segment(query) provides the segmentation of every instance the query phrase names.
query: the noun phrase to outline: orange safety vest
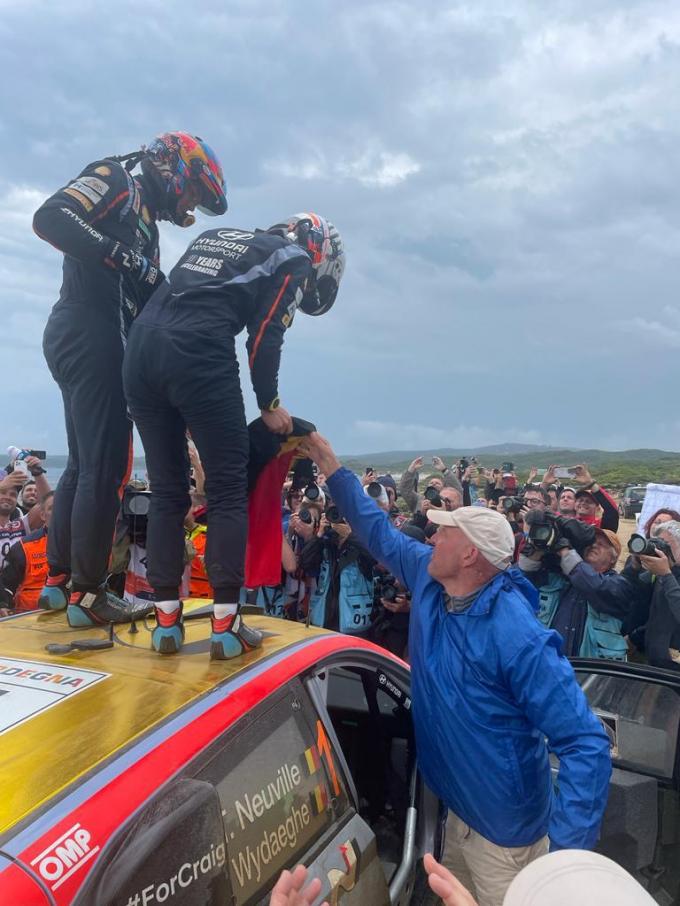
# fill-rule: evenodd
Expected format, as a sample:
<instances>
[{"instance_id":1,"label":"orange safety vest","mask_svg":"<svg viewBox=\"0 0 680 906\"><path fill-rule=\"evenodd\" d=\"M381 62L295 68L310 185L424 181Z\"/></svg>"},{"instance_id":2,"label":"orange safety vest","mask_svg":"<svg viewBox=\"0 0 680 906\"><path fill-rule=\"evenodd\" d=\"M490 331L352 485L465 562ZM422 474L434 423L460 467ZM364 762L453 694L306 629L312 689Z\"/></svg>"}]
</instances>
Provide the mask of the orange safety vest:
<instances>
[{"instance_id":1,"label":"orange safety vest","mask_svg":"<svg viewBox=\"0 0 680 906\"><path fill-rule=\"evenodd\" d=\"M34 538L24 539L19 542L23 547L26 561L23 581L18 586L14 595L14 604L16 612L30 611L36 609L38 605L38 599L46 581L48 573L47 550L47 532L43 531Z\"/></svg>"},{"instance_id":2,"label":"orange safety vest","mask_svg":"<svg viewBox=\"0 0 680 906\"><path fill-rule=\"evenodd\" d=\"M190 598L213 598L214 594L206 573L204 561L207 537L205 525L198 525L190 532L189 536L196 554L191 562L190 585Z\"/></svg>"}]
</instances>

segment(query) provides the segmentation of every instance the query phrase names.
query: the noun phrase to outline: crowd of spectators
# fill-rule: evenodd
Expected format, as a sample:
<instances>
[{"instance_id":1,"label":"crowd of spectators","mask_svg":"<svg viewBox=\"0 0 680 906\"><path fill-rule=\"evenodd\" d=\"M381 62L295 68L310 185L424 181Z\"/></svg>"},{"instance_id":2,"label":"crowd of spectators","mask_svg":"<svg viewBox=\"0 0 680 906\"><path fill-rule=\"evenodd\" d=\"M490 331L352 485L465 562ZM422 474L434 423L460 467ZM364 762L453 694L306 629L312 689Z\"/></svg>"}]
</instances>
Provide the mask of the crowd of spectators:
<instances>
[{"instance_id":1,"label":"crowd of spectators","mask_svg":"<svg viewBox=\"0 0 680 906\"><path fill-rule=\"evenodd\" d=\"M680 670L680 513L665 508L654 514L639 531L653 544L640 555L630 554L621 570L622 543L618 536L619 518L617 503L582 464L565 471L553 465L540 477L533 467L526 482L520 481L511 461L487 470L472 457L448 465L435 455L429 470L420 455L397 478L368 467L360 479L366 493L398 529L424 544L432 544L438 526L427 514L470 506L495 509L507 519L515 536L515 563L539 592L538 620L559 633L567 656L646 660L651 664ZM287 476L282 493L282 548L280 584L242 591L242 602L258 605L272 615L367 637L408 660L410 592L363 548L332 499L324 476L316 473L308 460ZM0 475L0 615L34 608L46 570L46 538L52 505L50 485L38 459L30 456L23 471L7 466ZM119 517L111 563L110 587L129 601L154 600L146 578L146 515L150 490L139 478L127 484ZM213 594L203 565L209 523L201 462L191 443L192 501L186 516L186 564L183 591L187 597L209 599ZM568 471L569 480L558 477Z\"/></svg>"}]
</instances>

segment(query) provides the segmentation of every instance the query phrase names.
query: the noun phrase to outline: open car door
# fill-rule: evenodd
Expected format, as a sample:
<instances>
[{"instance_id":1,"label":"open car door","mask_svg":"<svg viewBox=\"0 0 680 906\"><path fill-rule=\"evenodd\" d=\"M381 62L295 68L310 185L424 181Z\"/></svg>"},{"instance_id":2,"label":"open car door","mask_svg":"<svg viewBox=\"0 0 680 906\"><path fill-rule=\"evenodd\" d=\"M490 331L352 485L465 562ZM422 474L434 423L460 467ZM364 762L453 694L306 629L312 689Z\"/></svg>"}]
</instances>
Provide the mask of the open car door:
<instances>
[{"instance_id":1,"label":"open car door","mask_svg":"<svg viewBox=\"0 0 680 906\"><path fill-rule=\"evenodd\" d=\"M660 904L680 904L680 777L679 758L680 706L680 673L634 664L603 660L572 659L572 667L593 711L600 717L609 735L613 767L608 802L597 850L615 861L632 874Z\"/></svg>"}]
</instances>

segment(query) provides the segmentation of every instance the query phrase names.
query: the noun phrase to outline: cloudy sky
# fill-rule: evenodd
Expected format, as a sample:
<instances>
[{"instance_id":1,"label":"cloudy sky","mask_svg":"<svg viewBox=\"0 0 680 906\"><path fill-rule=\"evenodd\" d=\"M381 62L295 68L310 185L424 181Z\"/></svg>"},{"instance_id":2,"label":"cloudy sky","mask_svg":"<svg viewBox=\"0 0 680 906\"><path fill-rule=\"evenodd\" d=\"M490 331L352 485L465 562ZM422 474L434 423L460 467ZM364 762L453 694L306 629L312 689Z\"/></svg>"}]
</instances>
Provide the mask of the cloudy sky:
<instances>
[{"instance_id":1,"label":"cloudy sky","mask_svg":"<svg viewBox=\"0 0 680 906\"><path fill-rule=\"evenodd\" d=\"M680 450L680 411L676 408L680 347L680 9L664 0L585 0L448 2L231 0L88 3L71 0L0 0L4 76L0 113L0 277L4 399L0 442L65 451L60 397L41 356L41 332L60 285L61 256L31 233L31 215L39 203L93 159L134 149L162 130L179 129L202 135L219 152L228 181L230 208L222 223L241 228L268 225L297 210L317 210L337 224L349 259L338 302L325 319L297 318L286 339L280 382L282 402L294 413L315 422L341 452L521 441L618 449L645 445ZM162 265L167 272L195 232L162 226ZM248 386L248 415L258 414ZM197 228L217 226L203 217Z\"/></svg>"}]
</instances>

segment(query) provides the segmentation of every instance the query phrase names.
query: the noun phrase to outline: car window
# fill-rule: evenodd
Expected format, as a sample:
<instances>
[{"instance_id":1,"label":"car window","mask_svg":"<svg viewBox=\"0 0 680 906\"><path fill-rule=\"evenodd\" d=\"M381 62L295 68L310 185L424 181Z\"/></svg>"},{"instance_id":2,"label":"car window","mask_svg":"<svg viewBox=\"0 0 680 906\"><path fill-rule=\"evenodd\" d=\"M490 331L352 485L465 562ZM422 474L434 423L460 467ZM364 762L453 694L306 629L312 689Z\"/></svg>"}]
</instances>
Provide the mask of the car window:
<instances>
[{"instance_id":1,"label":"car window","mask_svg":"<svg viewBox=\"0 0 680 906\"><path fill-rule=\"evenodd\" d=\"M676 690L670 687L630 677L591 673L578 670L576 676L592 708L607 726L612 746L612 760L615 765L666 779L673 777L680 722L680 696Z\"/></svg>"},{"instance_id":2,"label":"car window","mask_svg":"<svg viewBox=\"0 0 680 906\"><path fill-rule=\"evenodd\" d=\"M378 852L387 883L391 880L401 860L404 824L409 803L410 783L415 761L415 750L410 712L411 703L407 688L387 672L380 669L333 667L326 672L326 708L356 789L359 813L375 833Z\"/></svg>"},{"instance_id":3,"label":"car window","mask_svg":"<svg viewBox=\"0 0 680 906\"><path fill-rule=\"evenodd\" d=\"M260 708L247 724L217 748L196 776L214 785L221 800L230 874L236 906L258 902L271 886L282 869L300 859L348 808L349 802L343 776L336 763L323 726L306 702L306 692L295 682Z\"/></svg>"}]
</instances>

